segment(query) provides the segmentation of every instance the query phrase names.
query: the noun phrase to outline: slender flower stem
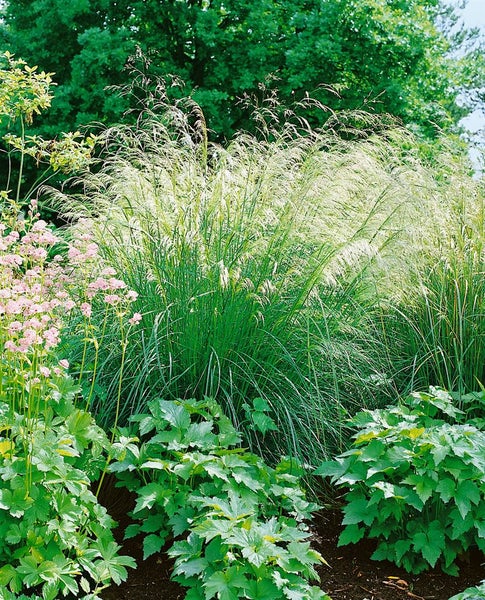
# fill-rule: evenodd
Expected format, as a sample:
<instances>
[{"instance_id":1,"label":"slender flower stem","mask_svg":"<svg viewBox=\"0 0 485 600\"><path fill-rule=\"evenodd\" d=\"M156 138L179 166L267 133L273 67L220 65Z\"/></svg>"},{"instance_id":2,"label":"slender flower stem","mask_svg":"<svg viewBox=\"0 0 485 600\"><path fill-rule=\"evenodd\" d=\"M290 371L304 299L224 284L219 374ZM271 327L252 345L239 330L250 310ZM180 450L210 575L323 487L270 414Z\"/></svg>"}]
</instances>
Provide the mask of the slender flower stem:
<instances>
[{"instance_id":1,"label":"slender flower stem","mask_svg":"<svg viewBox=\"0 0 485 600\"><path fill-rule=\"evenodd\" d=\"M123 316L120 312L119 316L121 337L122 352L121 359L121 363L119 371L117 391L115 416L110 441L111 446L114 442L119 418L120 408L124 369L126 357L126 352L128 341L126 337L126 333L124 327ZM95 496L98 497L104 481L109 464L111 460L111 454L107 458L106 463L98 483L98 484Z\"/></svg>"}]
</instances>

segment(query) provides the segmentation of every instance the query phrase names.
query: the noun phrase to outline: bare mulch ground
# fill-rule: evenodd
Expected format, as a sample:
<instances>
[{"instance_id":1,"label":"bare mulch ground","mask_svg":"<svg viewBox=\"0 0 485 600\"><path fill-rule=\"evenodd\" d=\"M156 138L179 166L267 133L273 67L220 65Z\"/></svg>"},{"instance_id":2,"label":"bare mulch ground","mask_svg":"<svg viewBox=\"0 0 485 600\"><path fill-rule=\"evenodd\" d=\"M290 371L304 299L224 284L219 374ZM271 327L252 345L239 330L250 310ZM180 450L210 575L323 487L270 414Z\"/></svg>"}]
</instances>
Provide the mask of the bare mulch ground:
<instances>
[{"instance_id":1,"label":"bare mulch ground","mask_svg":"<svg viewBox=\"0 0 485 600\"><path fill-rule=\"evenodd\" d=\"M411 575L387 562L377 562L369 559L375 548L375 542L365 541L338 549L337 541L341 528L341 513L335 510L327 510L318 514L315 520L315 537L313 544L322 554L330 566L320 567L321 587L334 600L447 600L453 595L471 586L477 585L485 576L485 556L477 551L464 557L460 564L460 577L448 576L437 570L418 575ZM123 543L123 553L135 557L138 565L137 570L131 570L127 581L119 586L113 586L104 592L102 600L183 600L186 590L170 580L172 561L163 553L143 561L141 539L135 538ZM121 493L118 504L113 511L120 524L120 539L126 520L122 515L131 509L129 499L124 499Z\"/></svg>"}]
</instances>

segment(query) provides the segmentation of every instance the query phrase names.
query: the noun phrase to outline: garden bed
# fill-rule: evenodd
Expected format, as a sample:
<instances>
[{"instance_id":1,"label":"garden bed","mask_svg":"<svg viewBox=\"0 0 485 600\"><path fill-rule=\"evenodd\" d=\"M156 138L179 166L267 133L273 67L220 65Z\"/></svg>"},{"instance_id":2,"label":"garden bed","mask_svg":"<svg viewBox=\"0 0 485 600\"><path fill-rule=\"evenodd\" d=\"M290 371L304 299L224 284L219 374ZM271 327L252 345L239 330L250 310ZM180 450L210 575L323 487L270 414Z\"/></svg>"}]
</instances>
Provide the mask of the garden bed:
<instances>
[{"instance_id":1,"label":"garden bed","mask_svg":"<svg viewBox=\"0 0 485 600\"><path fill-rule=\"evenodd\" d=\"M338 549L337 542L341 529L341 515L339 511L329 510L320 512L316 517L314 546L323 554L330 566L320 568L321 586L334 600L447 600L452 596L468 587L478 584L485 577L484 556L478 552L472 552L460 560L460 577L447 576L437 569L418 575L412 575L386 561L380 562L372 561L370 557L375 547L373 541L365 541ZM142 538L135 538L123 543L123 552L135 556L138 566L136 570L130 570L128 580L119 586L112 586L103 593L103 600L184 600L186 590L170 580L171 568L171 561L165 554L153 555L146 561L142 560ZM119 513L120 526L118 531L121 537L126 521ZM121 512L123 503L126 511L126 503L121 500L113 512Z\"/></svg>"}]
</instances>

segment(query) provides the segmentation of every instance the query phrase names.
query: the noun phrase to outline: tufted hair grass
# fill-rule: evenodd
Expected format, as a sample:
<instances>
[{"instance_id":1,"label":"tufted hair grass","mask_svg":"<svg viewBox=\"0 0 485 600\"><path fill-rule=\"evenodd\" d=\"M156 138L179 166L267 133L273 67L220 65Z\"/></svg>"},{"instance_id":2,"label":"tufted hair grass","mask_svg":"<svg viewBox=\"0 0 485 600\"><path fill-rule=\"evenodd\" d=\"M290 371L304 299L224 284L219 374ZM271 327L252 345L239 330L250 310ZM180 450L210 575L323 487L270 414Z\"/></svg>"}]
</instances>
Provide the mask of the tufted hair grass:
<instances>
[{"instance_id":1,"label":"tufted hair grass","mask_svg":"<svg viewBox=\"0 0 485 600\"><path fill-rule=\"evenodd\" d=\"M414 156L401 150L408 135L397 128L383 129L379 135L356 133L349 142L334 132L335 120L324 130L314 131L289 124L258 138L241 133L225 147L209 144L199 109L191 105L187 111L178 106L143 114L135 127L111 127L103 136L105 151L95 171L81 178L83 194L55 197L66 218L94 233L103 255L139 295L137 308L144 315L138 330L132 336L125 356L122 419L143 410L149 398L216 397L244 432L249 443L261 452L294 454L312 465L344 447L347 439L346 417L355 410L380 404L395 396L393 351L377 325L382 303L398 303L415 284L415 271L409 267L420 253L431 253L449 216L441 207L434 180ZM113 423L113 383L120 365L120 349L114 342L99 360L96 384L97 398L91 408L106 427ZM280 433L262 435L253 430L244 407L258 396L264 398L272 409ZM74 342L71 363L76 360Z\"/></svg>"},{"instance_id":2,"label":"tufted hair grass","mask_svg":"<svg viewBox=\"0 0 485 600\"><path fill-rule=\"evenodd\" d=\"M444 185L440 186L441 197L448 196L449 218L433 251L420 254L415 262L416 284L407 296L407 302L402 301L394 306L390 320L386 326L389 330L389 337L394 340L394 364L402 364L411 388L426 390L430 385L438 386L458 392L458 396L477 390L485 384L485 213L483 181L475 181L456 164Z\"/></svg>"}]
</instances>

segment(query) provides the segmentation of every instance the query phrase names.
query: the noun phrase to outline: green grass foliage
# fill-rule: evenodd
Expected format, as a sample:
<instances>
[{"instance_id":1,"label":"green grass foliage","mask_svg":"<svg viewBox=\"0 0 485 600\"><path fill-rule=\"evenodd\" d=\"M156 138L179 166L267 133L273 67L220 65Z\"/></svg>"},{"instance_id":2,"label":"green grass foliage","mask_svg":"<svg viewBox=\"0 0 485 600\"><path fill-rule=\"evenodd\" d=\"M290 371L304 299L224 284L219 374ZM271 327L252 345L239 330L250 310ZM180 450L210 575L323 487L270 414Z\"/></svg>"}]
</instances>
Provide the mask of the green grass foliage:
<instances>
[{"instance_id":1,"label":"green grass foliage","mask_svg":"<svg viewBox=\"0 0 485 600\"><path fill-rule=\"evenodd\" d=\"M422 389L429 385L435 385L464 394L472 391L485 382L485 211L483 183L473 181L469 178L458 175L448 188L441 186L443 195L448 197L445 205L450 215L447 227L443 230L436 246L431 252L423 252L413 267L416 273L416 284L407 297L394 305L394 323L386 322L389 337L397 342L393 348L395 364L404 359L406 376L412 386Z\"/></svg>"},{"instance_id":2,"label":"green grass foliage","mask_svg":"<svg viewBox=\"0 0 485 600\"><path fill-rule=\"evenodd\" d=\"M196 105L187 101L141 113L135 126L110 128L99 137L100 158L76 182L78 195L50 194L69 223L66 247L38 215L38 199L21 198L22 163L27 156L48 162L54 171L81 167L91 156L95 139L76 142L77 132L53 143L25 135L32 116L50 103L50 77L7 55L0 115L20 119L22 137L10 136L11 152L20 151L21 165L15 200L0 190L0 255L2 287L0 310L0 475L1 598L55 598L62 594L95 598L110 583L124 580L133 559L118 555L110 517L89 488L101 489L107 464L138 497L129 534L145 533L145 556L158 552L171 536L176 579L189 588L186 598L328 598L310 582L322 557L309 546L306 521L316 507L306 500L299 481L315 463L347 448L351 427L360 428L352 448L318 470L349 489L341 543L355 542L367 535L380 541L374 558L391 560L414 572L439 564L448 573L456 573L455 558L474 544L485 550L484 412L484 371L484 221L483 182L472 180L462 163L434 155L432 169L419 162L416 141L391 123L360 114L332 116L323 131L293 117L273 128L285 110L262 106L259 136L240 134L224 147L208 143L204 116ZM414 387L418 392L386 409L378 408ZM140 440L116 425L136 421ZM454 390L421 392L431 384ZM111 444L100 424L112 430Z\"/></svg>"},{"instance_id":3,"label":"green grass foliage","mask_svg":"<svg viewBox=\"0 0 485 600\"><path fill-rule=\"evenodd\" d=\"M82 178L84 193L77 197L57 197L64 214L95 235L104 257L139 295L137 310L144 314L138 333L129 341L124 362L122 419L141 410L156 393L168 398L215 397L256 447L262 443L266 451L292 453L312 462L340 448L347 435L344 423L349 412L378 403L395 395L393 354L403 349L383 336L379 316L382 303L400 301L415 284L415 265L418 256L433 256L451 216L432 176L411 153L401 151L410 138L394 127L372 136L371 129L380 129L368 116L358 115L362 129L345 131L345 120L330 120L326 131L301 130L290 120L277 131L268 128L261 138L240 134L225 148L207 143L202 113L192 104L189 110L177 106L142 115L136 127L108 129L102 138L106 151L95 171ZM95 388L98 400L91 406L105 426L112 423L120 362L120 345L113 341L109 352L100 357ZM260 397L271 406L281 434L262 437L248 429L242 404ZM110 323L106 333L117 339L116 323ZM402 358L409 368L415 356Z\"/></svg>"}]
</instances>

